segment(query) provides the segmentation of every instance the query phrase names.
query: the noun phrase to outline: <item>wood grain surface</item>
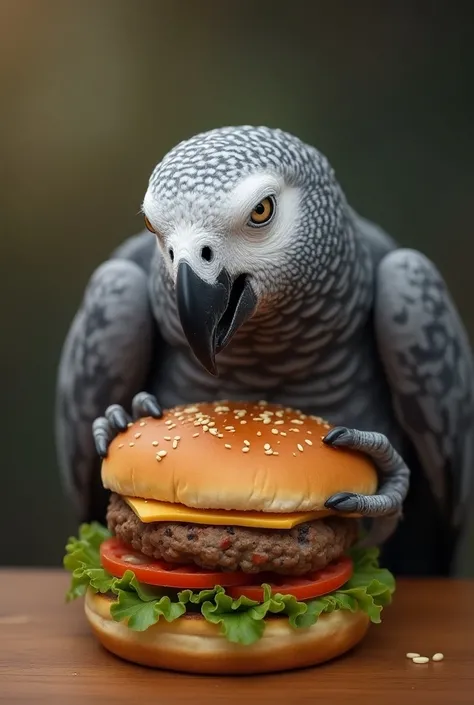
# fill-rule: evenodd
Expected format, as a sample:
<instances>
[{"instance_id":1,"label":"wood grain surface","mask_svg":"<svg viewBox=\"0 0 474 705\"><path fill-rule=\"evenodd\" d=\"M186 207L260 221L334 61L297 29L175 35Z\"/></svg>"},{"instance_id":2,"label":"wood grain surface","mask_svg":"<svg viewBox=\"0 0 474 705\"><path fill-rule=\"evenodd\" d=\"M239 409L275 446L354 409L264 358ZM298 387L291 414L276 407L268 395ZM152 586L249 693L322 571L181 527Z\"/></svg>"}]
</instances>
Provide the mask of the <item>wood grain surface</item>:
<instances>
[{"instance_id":1,"label":"wood grain surface","mask_svg":"<svg viewBox=\"0 0 474 705\"><path fill-rule=\"evenodd\" d=\"M35 703L53 705L143 705L156 702L161 705L203 703L295 705L321 703L325 705L400 704L458 705L474 703L474 581L399 581L393 605L384 611L383 623L372 627L366 639L351 653L324 666L275 675L244 677L200 677L155 671L123 662L102 649L91 635L83 613L82 601L66 605L63 600L69 576L58 570L2 569L0 576L0 703L15 705ZM439 650L446 656L442 662L416 666L404 656L411 650L430 656Z\"/></svg>"}]
</instances>

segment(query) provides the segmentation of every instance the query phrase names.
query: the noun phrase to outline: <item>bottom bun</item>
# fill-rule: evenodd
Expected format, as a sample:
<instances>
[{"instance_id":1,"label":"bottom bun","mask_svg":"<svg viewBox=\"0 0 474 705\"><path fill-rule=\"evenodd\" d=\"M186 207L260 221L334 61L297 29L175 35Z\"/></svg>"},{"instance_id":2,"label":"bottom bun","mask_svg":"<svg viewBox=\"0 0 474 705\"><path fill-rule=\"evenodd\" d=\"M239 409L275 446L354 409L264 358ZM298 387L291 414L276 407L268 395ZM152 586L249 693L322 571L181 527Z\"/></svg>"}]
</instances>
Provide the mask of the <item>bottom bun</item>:
<instances>
[{"instance_id":1,"label":"bottom bun","mask_svg":"<svg viewBox=\"0 0 474 705\"><path fill-rule=\"evenodd\" d=\"M287 618L271 617L267 620L262 638L249 647L229 642L220 632L220 626L207 622L200 614L186 614L171 623L162 620L145 631L139 632L129 629L124 622L115 622L110 615L111 598L89 590L86 595L85 613L95 635L105 648L123 659L146 666L175 671L208 674L251 674L289 670L319 664L339 656L351 649L363 639L369 626L369 617L363 612L351 612L347 610L338 610L321 616L315 624L309 628L295 629L290 626Z\"/></svg>"}]
</instances>

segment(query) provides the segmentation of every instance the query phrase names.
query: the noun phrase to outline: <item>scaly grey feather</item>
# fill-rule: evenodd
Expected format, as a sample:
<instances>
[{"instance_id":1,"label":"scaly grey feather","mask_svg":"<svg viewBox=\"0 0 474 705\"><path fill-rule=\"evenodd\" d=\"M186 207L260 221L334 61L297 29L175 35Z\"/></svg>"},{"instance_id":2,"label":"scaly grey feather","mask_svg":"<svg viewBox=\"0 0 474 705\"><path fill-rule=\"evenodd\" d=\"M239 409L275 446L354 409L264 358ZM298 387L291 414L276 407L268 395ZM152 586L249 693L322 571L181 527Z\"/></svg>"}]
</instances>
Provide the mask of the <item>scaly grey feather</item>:
<instances>
[{"instance_id":1,"label":"scaly grey feather","mask_svg":"<svg viewBox=\"0 0 474 705\"><path fill-rule=\"evenodd\" d=\"M416 448L435 497L448 525L457 531L465 519L472 482L474 438L474 366L467 336L440 274L434 266L424 255L412 250L401 249L383 258L377 272L377 293L374 307L378 347L391 388L393 403L399 423Z\"/></svg>"},{"instance_id":2,"label":"scaly grey feather","mask_svg":"<svg viewBox=\"0 0 474 705\"><path fill-rule=\"evenodd\" d=\"M55 417L56 421L56 434L60 465L65 483L81 517L88 516L96 499L91 494L91 486L96 483L100 470L100 463L94 445L92 430L94 420L103 413L112 400L128 407L134 394L146 384L152 357L152 319L147 292L147 279L143 271L132 262L115 260L100 266L91 278L81 306L72 324L62 352L59 369Z\"/></svg>"}]
</instances>

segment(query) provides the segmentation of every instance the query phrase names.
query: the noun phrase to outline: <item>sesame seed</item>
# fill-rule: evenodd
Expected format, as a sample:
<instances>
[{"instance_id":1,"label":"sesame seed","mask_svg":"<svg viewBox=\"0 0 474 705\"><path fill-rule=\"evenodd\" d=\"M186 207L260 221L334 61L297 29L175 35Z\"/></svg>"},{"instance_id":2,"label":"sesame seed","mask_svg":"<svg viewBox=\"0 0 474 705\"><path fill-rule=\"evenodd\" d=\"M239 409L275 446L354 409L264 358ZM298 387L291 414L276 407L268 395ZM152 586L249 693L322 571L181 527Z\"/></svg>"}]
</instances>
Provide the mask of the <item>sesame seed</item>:
<instances>
[{"instance_id":1,"label":"sesame seed","mask_svg":"<svg viewBox=\"0 0 474 705\"><path fill-rule=\"evenodd\" d=\"M250 446L250 442L248 440L244 440L243 442L245 446Z\"/></svg>"},{"instance_id":2,"label":"sesame seed","mask_svg":"<svg viewBox=\"0 0 474 705\"><path fill-rule=\"evenodd\" d=\"M122 443L121 444L120 443L118 447L119 449L124 447L124 444Z\"/></svg>"},{"instance_id":3,"label":"sesame seed","mask_svg":"<svg viewBox=\"0 0 474 705\"><path fill-rule=\"evenodd\" d=\"M143 427L147 424L145 423L147 422L144 421L140 422L139 426L142 427Z\"/></svg>"},{"instance_id":4,"label":"sesame seed","mask_svg":"<svg viewBox=\"0 0 474 705\"><path fill-rule=\"evenodd\" d=\"M297 447L300 452L303 452L304 448L303 447L301 444L297 444Z\"/></svg>"},{"instance_id":5,"label":"sesame seed","mask_svg":"<svg viewBox=\"0 0 474 705\"><path fill-rule=\"evenodd\" d=\"M268 405L268 401L266 400L260 400L258 403L258 405L262 406L266 406Z\"/></svg>"},{"instance_id":6,"label":"sesame seed","mask_svg":"<svg viewBox=\"0 0 474 705\"><path fill-rule=\"evenodd\" d=\"M279 452L275 451L274 450L272 454L275 456L278 456L279 454Z\"/></svg>"},{"instance_id":7,"label":"sesame seed","mask_svg":"<svg viewBox=\"0 0 474 705\"><path fill-rule=\"evenodd\" d=\"M326 423L324 424L324 428L329 429L330 427L330 425Z\"/></svg>"},{"instance_id":8,"label":"sesame seed","mask_svg":"<svg viewBox=\"0 0 474 705\"><path fill-rule=\"evenodd\" d=\"M158 446L159 444L159 442L155 440L152 442L153 447L154 446Z\"/></svg>"},{"instance_id":9,"label":"sesame seed","mask_svg":"<svg viewBox=\"0 0 474 705\"><path fill-rule=\"evenodd\" d=\"M293 453L293 456L296 457L297 457L297 455L294 451Z\"/></svg>"},{"instance_id":10,"label":"sesame seed","mask_svg":"<svg viewBox=\"0 0 474 705\"><path fill-rule=\"evenodd\" d=\"M303 425L303 421L302 421L298 419L291 419L290 423L299 425Z\"/></svg>"},{"instance_id":11,"label":"sesame seed","mask_svg":"<svg viewBox=\"0 0 474 705\"><path fill-rule=\"evenodd\" d=\"M215 428L210 428L209 431L209 433L215 436L218 434L218 430Z\"/></svg>"},{"instance_id":12,"label":"sesame seed","mask_svg":"<svg viewBox=\"0 0 474 705\"><path fill-rule=\"evenodd\" d=\"M196 426L197 426L201 425L199 420L195 420L197 421L194 421L193 425Z\"/></svg>"},{"instance_id":13,"label":"sesame seed","mask_svg":"<svg viewBox=\"0 0 474 705\"><path fill-rule=\"evenodd\" d=\"M178 440L177 441L181 440L181 436L177 435L174 437L174 440Z\"/></svg>"},{"instance_id":14,"label":"sesame seed","mask_svg":"<svg viewBox=\"0 0 474 705\"><path fill-rule=\"evenodd\" d=\"M428 657L420 656L419 657L415 657L411 660L415 663L420 664L424 664L429 662L429 658Z\"/></svg>"},{"instance_id":15,"label":"sesame seed","mask_svg":"<svg viewBox=\"0 0 474 705\"><path fill-rule=\"evenodd\" d=\"M289 430L296 433L299 433L299 429L295 428L290 428Z\"/></svg>"},{"instance_id":16,"label":"sesame seed","mask_svg":"<svg viewBox=\"0 0 474 705\"><path fill-rule=\"evenodd\" d=\"M134 442L130 442L129 445L131 447L135 446L135 443Z\"/></svg>"},{"instance_id":17,"label":"sesame seed","mask_svg":"<svg viewBox=\"0 0 474 705\"><path fill-rule=\"evenodd\" d=\"M158 462L161 462L162 458L157 454L155 457Z\"/></svg>"},{"instance_id":18,"label":"sesame seed","mask_svg":"<svg viewBox=\"0 0 474 705\"><path fill-rule=\"evenodd\" d=\"M192 437L195 438L199 436L199 433L194 433Z\"/></svg>"},{"instance_id":19,"label":"sesame seed","mask_svg":"<svg viewBox=\"0 0 474 705\"><path fill-rule=\"evenodd\" d=\"M406 653L406 658L411 659L416 658L420 656L420 654L416 652L410 652Z\"/></svg>"},{"instance_id":20,"label":"sesame seed","mask_svg":"<svg viewBox=\"0 0 474 705\"><path fill-rule=\"evenodd\" d=\"M173 449L176 449L178 446L178 442L177 440L173 440L173 444L172 445Z\"/></svg>"},{"instance_id":21,"label":"sesame seed","mask_svg":"<svg viewBox=\"0 0 474 705\"><path fill-rule=\"evenodd\" d=\"M234 427L235 426L225 426L225 430L232 431L230 430L235 430Z\"/></svg>"},{"instance_id":22,"label":"sesame seed","mask_svg":"<svg viewBox=\"0 0 474 705\"><path fill-rule=\"evenodd\" d=\"M282 431L281 433L280 431L280 435L286 437L287 435L287 433Z\"/></svg>"},{"instance_id":23,"label":"sesame seed","mask_svg":"<svg viewBox=\"0 0 474 705\"><path fill-rule=\"evenodd\" d=\"M271 423L271 419L269 418L264 418L263 421L264 424L269 424Z\"/></svg>"},{"instance_id":24,"label":"sesame seed","mask_svg":"<svg viewBox=\"0 0 474 705\"><path fill-rule=\"evenodd\" d=\"M166 450L162 450L157 453L157 456L160 456L162 458L166 456L167 455L167 451Z\"/></svg>"},{"instance_id":25,"label":"sesame seed","mask_svg":"<svg viewBox=\"0 0 474 705\"><path fill-rule=\"evenodd\" d=\"M435 653L432 657L432 661L438 662L444 659L444 654L439 652L437 653Z\"/></svg>"},{"instance_id":26,"label":"sesame seed","mask_svg":"<svg viewBox=\"0 0 474 705\"><path fill-rule=\"evenodd\" d=\"M273 451L270 447L270 449L268 449L264 451L266 455L273 455Z\"/></svg>"},{"instance_id":27,"label":"sesame seed","mask_svg":"<svg viewBox=\"0 0 474 705\"><path fill-rule=\"evenodd\" d=\"M246 453L249 452L250 448L246 446L245 445L242 449L242 452Z\"/></svg>"},{"instance_id":28,"label":"sesame seed","mask_svg":"<svg viewBox=\"0 0 474 705\"><path fill-rule=\"evenodd\" d=\"M142 434L140 433L135 433L134 435L135 439L139 439L140 438Z\"/></svg>"},{"instance_id":29,"label":"sesame seed","mask_svg":"<svg viewBox=\"0 0 474 705\"><path fill-rule=\"evenodd\" d=\"M312 431L308 430L307 429L307 434L312 435Z\"/></svg>"},{"instance_id":30,"label":"sesame seed","mask_svg":"<svg viewBox=\"0 0 474 705\"><path fill-rule=\"evenodd\" d=\"M262 432L261 431L257 431L256 435L259 436L263 435L262 434Z\"/></svg>"},{"instance_id":31,"label":"sesame seed","mask_svg":"<svg viewBox=\"0 0 474 705\"><path fill-rule=\"evenodd\" d=\"M184 409L184 412L189 414L198 412L198 407L194 406L189 406Z\"/></svg>"},{"instance_id":32,"label":"sesame seed","mask_svg":"<svg viewBox=\"0 0 474 705\"><path fill-rule=\"evenodd\" d=\"M218 438L222 438L224 437L222 433L218 433L217 436Z\"/></svg>"},{"instance_id":33,"label":"sesame seed","mask_svg":"<svg viewBox=\"0 0 474 705\"><path fill-rule=\"evenodd\" d=\"M172 420L171 419L167 419L165 422L166 425L168 425L172 423Z\"/></svg>"},{"instance_id":34,"label":"sesame seed","mask_svg":"<svg viewBox=\"0 0 474 705\"><path fill-rule=\"evenodd\" d=\"M226 443L225 446L226 447L224 448L231 449L232 446L231 445Z\"/></svg>"},{"instance_id":35,"label":"sesame seed","mask_svg":"<svg viewBox=\"0 0 474 705\"><path fill-rule=\"evenodd\" d=\"M267 450L271 448L270 444L269 443L265 443L267 444L264 444L264 449Z\"/></svg>"},{"instance_id":36,"label":"sesame seed","mask_svg":"<svg viewBox=\"0 0 474 705\"><path fill-rule=\"evenodd\" d=\"M203 428L204 432L208 432L209 431L209 427L206 423L206 425L203 425Z\"/></svg>"},{"instance_id":37,"label":"sesame seed","mask_svg":"<svg viewBox=\"0 0 474 705\"><path fill-rule=\"evenodd\" d=\"M176 426L176 425L177 424L173 423L169 425L169 430L170 430L177 427Z\"/></svg>"},{"instance_id":38,"label":"sesame seed","mask_svg":"<svg viewBox=\"0 0 474 705\"><path fill-rule=\"evenodd\" d=\"M275 415L278 417L283 417L284 415L284 411L282 410L280 410L275 413Z\"/></svg>"},{"instance_id":39,"label":"sesame seed","mask_svg":"<svg viewBox=\"0 0 474 705\"><path fill-rule=\"evenodd\" d=\"M273 429L272 427L271 432L276 435L279 433L278 429L274 428Z\"/></svg>"},{"instance_id":40,"label":"sesame seed","mask_svg":"<svg viewBox=\"0 0 474 705\"><path fill-rule=\"evenodd\" d=\"M274 425L280 425L284 424L284 421L280 419L275 421L274 420Z\"/></svg>"},{"instance_id":41,"label":"sesame seed","mask_svg":"<svg viewBox=\"0 0 474 705\"><path fill-rule=\"evenodd\" d=\"M127 427L129 427L133 426L133 423L132 422L128 422L127 425Z\"/></svg>"},{"instance_id":42,"label":"sesame seed","mask_svg":"<svg viewBox=\"0 0 474 705\"><path fill-rule=\"evenodd\" d=\"M164 440L169 441L171 440L171 437L169 436L164 436Z\"/></svg>"},{"instance_id":43,"label":"sesame seed","mask_svg":"<svg viewBox=\"0 0 474 705\"><path fill-rule=\"evenodd\" d=\"M305 439L305 443L309 446L312 446L313 445L311 440L307 439Z\"/></svg>"},{"instance_id":44,"label":"sesame seed","mask_svg":"<svg viewBox=\"0 0 474 705\"><path fill-rule=\"evenodd\" d=\"M213 421L209 421L208 424L209 427L213 427L215 426L215 422Z\"/></svg>"}]
</instances>

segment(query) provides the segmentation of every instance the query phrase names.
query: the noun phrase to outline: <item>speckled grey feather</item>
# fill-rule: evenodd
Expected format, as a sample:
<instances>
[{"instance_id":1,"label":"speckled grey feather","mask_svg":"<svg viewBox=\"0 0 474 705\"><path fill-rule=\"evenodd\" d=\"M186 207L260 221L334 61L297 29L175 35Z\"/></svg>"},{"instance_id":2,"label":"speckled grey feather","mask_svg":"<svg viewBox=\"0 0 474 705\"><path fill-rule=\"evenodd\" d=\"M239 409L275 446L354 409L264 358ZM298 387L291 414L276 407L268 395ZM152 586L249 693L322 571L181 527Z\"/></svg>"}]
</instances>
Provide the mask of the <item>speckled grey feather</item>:
<instances>
[{"instance_id":1,"label":"speckled grey feather","mask_svg":"<svg viewBox=\"0 0 474 705\"><path fill-rule=\"evenodd\" d=\"M63 474L86 519L98 513L94 504L100 491L96 480L98 465L91 438L92 423L112 402L130 406L133 395L143 390L154 393L162 406L212 399L268 399L327 417L333 424L384 434L408 463L413 476L402 522L385 549L388 563L399 572L448 573L471 486L474 424L472 356L463 327L436 268L418 253L402 249L380 228L357 214L349 205L328 161L319 151L279 129L244 127L215 129L178 144L157 166L151 176L143 208L160 236L142 233L117 248L108 264L98 271L74 322L62 355L58 386L57 441ZM233 275L249 270L259 303L256 311L217 358L219 377L212 376L197 362L185 338L177 312L175 296L176 266L180 250L200 275L211 280L222 265ZM284 249L256 239L227 215L238 184L259 173L269 175L298 196L294 218L284 234ZM123 294L110 283L109 267L118 268L124 283ZM204 243L212 245L215 258L210 264L199 260L199 249ZM173 263L169 255L172 248L177 254Z\"/></svg>"}]
</instances>

